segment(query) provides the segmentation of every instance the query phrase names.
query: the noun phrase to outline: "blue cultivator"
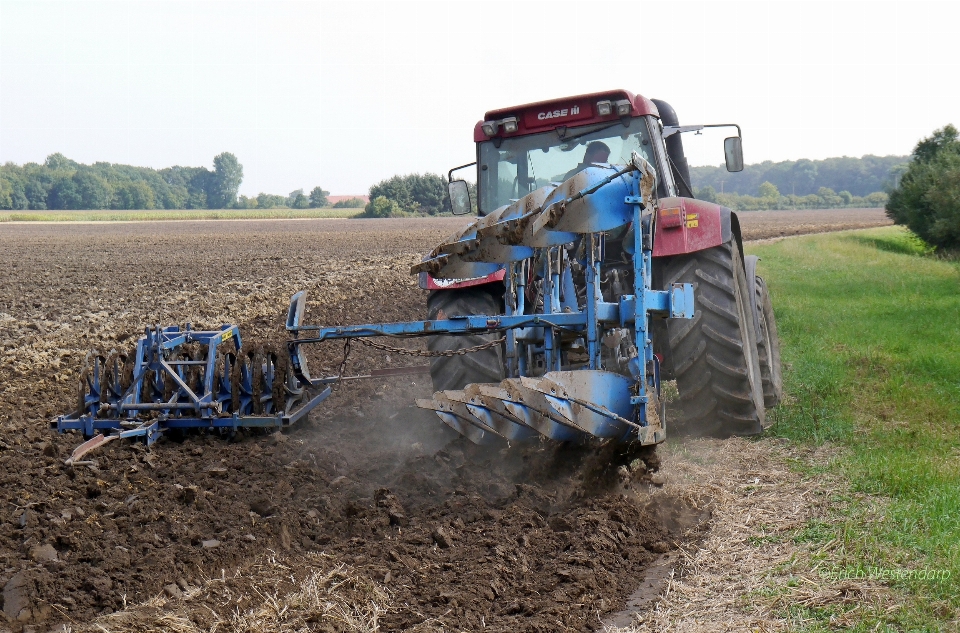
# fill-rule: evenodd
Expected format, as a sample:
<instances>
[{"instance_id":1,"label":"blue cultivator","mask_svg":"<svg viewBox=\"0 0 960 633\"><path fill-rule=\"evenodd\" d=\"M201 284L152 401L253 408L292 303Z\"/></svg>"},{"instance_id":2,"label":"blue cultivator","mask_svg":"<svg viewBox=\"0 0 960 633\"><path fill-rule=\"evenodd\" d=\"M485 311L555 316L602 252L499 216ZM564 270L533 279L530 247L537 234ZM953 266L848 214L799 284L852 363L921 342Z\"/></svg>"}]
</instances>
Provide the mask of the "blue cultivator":
<instances>
[{"instance_id":1,"label":"blue cultivator","mask_svg":"<svg viewBox=\"0 0 960 633\"><path fill-rule=\"evenodd\" d=\"M149 443L170 429L208 429L232 433L242 427L281 428L299 420L330 394L331 385L343 377L311 378L303 345L341 339L492 334L493 340L479 348L502 347L501 383L473 383L436 392L432 398L416 402L474 443L485 444L545 437L556 441L577 441L593 437L652 444L664 440L665 430L660 398L659 362L653 351L650 329L651 317L692 318L694 290L690 284L677 284L665 291L651 289L655 173L648 163L636 154L624 169L607 166L589 166L560 185L549 184L481 218L436 248L412 273L427 273L438 279L481 277L504 269L503 314L453 316L429 321L328 327L302 325L306 298L302 291L292 298L285 328L293 335L285 350L242 347L238 327L228 325L217 331L181 330L177 327L148 329L132 356L91 354L83 374L77 412L52 422L57 431L78 430L91 439L74 452L73 461L107 440L138 437ZM619 250L607 248L610 235L621 236Z\"/></svg>"},{"instance_id":2,"label":"blue cultivator","mask_svg":"<svg viewBox=\"0 0 960 633\"><path fill-rule=\"evenodd\" d=\"M216 331L193 331L188 324L185 330L174 327L147 329L144 337L140 338L132 357L113 351L107 354L89 353L81 375L78 408L74 413L58 417L51 425L59 432L70 430L81 431L89 440L76 449L68 462L74 462L91 450L114 439L139 438L151 445L164 431L172 429L205 429L233 433L242 427L281 428L297 422L331 393L329 387L312 394L288 372L287 353L260 346L243 349L238 328L228 324Z\"/></svg>"}]
</instances>

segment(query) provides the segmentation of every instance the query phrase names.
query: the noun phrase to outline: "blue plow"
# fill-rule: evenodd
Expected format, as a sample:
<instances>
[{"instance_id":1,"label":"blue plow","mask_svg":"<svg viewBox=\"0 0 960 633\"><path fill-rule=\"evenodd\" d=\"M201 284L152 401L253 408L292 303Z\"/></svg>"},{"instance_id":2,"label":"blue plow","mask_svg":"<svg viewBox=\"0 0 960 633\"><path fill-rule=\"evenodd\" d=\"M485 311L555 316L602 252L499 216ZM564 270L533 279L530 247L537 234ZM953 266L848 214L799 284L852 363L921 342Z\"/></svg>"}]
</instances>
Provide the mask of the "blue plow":
<instances>
[{"instance_id":1,"label":"blue plow","mask_svg":"<svg viewBox=\"0 0 960 633\"><path fill-rule=\"evenodd\" d=\"M655 173L647 162L635 154L630 165L622 169L611 166L591 166L562 183L545 186L481 218L434 249L426 260L410 270L441 279L481 277L505 267L504 314L453 317L443 320L327 327L301 325L306 297L302 292L292 297L287 324L293 371L302 382L311 382L301 345L348 338L480 334L502 335L505 378L499 383L473 383L456 390L437 391L431 399L416 400L419 407L434 411L441 421L476 444L515 442L541 437L559 441L578 441L593 437L653 444L665 439L664 411L660 398L659 361L653 350L650 329L651 318L693 318L693 286L679 283L666 290L653 290L651 282ZM626 291L604 290L602 280L611 274L604 258L610 256L629 262L622 278L629 281ZM606 236L619 232L623 237L623 253L606 253Z\"/></svg>"}]
</instances>

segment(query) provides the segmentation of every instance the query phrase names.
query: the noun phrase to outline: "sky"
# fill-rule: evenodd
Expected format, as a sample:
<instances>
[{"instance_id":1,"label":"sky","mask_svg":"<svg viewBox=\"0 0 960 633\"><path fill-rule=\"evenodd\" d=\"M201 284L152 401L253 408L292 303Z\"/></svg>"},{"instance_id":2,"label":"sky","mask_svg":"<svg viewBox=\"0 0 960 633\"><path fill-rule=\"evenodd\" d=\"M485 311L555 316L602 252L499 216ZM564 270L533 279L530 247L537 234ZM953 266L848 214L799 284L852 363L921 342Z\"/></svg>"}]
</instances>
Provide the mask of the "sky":
<instances>
[{"instance_id":1,"label":"sky","mask_svg":"<svg viewBox=\"0 0 960 633\"><path fill-rule=\"evenodd\" d=\"M84 164L102 161L160 168L176 164L211 167L214 155L232 151L244 166L243 194L283 193L319 185L336 195L366 193L370 185L396 174L442 172L475 159L472 130L485 111L529 102L618 88L671 102L682 124L739 123L746 163L840 156L909 154L918 140L947 123L960 124L960 56L957 52L959 2L613 2L477 2L175 1L0 0L0 162L39 162L56 151ZM683 136L691 165L721 165L723 130Z\"/></svg>"}]
</instances>

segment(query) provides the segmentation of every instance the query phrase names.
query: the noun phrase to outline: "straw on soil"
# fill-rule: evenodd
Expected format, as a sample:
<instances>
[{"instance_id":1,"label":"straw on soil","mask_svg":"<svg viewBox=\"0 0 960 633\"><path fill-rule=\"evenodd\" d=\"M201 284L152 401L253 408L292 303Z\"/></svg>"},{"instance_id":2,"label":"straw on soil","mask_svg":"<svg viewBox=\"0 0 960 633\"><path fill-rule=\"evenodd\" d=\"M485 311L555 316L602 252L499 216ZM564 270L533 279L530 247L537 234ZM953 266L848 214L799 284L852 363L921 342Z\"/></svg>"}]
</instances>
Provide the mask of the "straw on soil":
<instances>
[{"instance_id":1,"label":"straw on soil","mask_svg":"<svg viewBox=\"0 0 960 633\"><path fill-rule=\"evenodd\" d=\"M836 492L850 494L847 482L828 476L805 477L789 467L788 460L800 457L806 462L825 458L822 454L800 455L800 450L788 447L775 440L749 441L738 439L720 441L701 439L668 446L663 469L670 477L663 493L688 500L694 506L712 509L712 524L703 541L681 549L680 559L652 608L635 615L636 624L625 628L607 627L607 633L643 633L664 630L686 632L731 630L770 631L793 630L803 625L804 609L832 609L831 626L853 626L867 610L877 614L895 606L891 590L874 580L833 580L822 571L838 566L843 556L835 541L816 546L793 537L813 521L830 521L830 507Z\"/></svg>"},{"instance_id":2,"label":"straw on soil","mask_svg":"<svg viewBox=\"0 0 960 633\"><path fill-rule=\"evenodd\" d=\"M203 632L246 633L273 631L375 632L380 630L379 618L389 608L390 596L382 586L362 576L349 566L322 554L312 554L297 561L279 559L272 555L235 575L205 580L202 587L190 588L179 597L160 595L145 603L98 619L93 623L72 628L71 633L94 632L104 633L166 631L173 633L199 633Z\"/></svg>"}]
</instances>

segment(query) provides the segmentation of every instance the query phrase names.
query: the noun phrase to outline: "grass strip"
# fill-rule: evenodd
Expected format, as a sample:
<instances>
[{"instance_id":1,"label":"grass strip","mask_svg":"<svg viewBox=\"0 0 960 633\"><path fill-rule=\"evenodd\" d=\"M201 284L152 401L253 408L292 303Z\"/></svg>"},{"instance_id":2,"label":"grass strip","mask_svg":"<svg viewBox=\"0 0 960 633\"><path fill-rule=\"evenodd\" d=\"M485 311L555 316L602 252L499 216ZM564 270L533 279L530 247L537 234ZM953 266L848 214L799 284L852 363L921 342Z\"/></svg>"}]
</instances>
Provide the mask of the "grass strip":
<instances>
[{"instance_id":1,"label":"grass strip","mask_svg":"<svg viewBox=\"0 0 960 633\"><path fill-rule=\"evenodd\" d=\"M794 538L822 544L841 556L841 564L822 571L828 574L873 574L903 593L904 605L900 612L864 617L862 630L954 630L960 610L960 377L960 264L935 258L922 243L901 227L886 228L818 235L749 246L749 251L762 257L761 270L771 290L781 337L787 398L772 414L776 424L769 433L809 444L833 443L843 448L825 468L840 473L854 484L853 495L837 497L835 520L806 525ZM794 604L790 616L806 630L828 630L835 612L810 610ZM863 495L885 498L878 508L864 502Z\"/></svg>"},{"instance_id":2,"label":"grass strip","mask_svg":"<svg viewBox=\"0 0 960 633\"><path fill-rule=\"evenodd\" d=\"M353 218L363 212L363 208L345 209L320 208L322 209L262 209L190 210L151 210L117 211L106 210L90 211L6 211L0 212L0 222L43 222L150 221L173 220L219 220L252 219Z\"/></svg>"}]
</instances>

